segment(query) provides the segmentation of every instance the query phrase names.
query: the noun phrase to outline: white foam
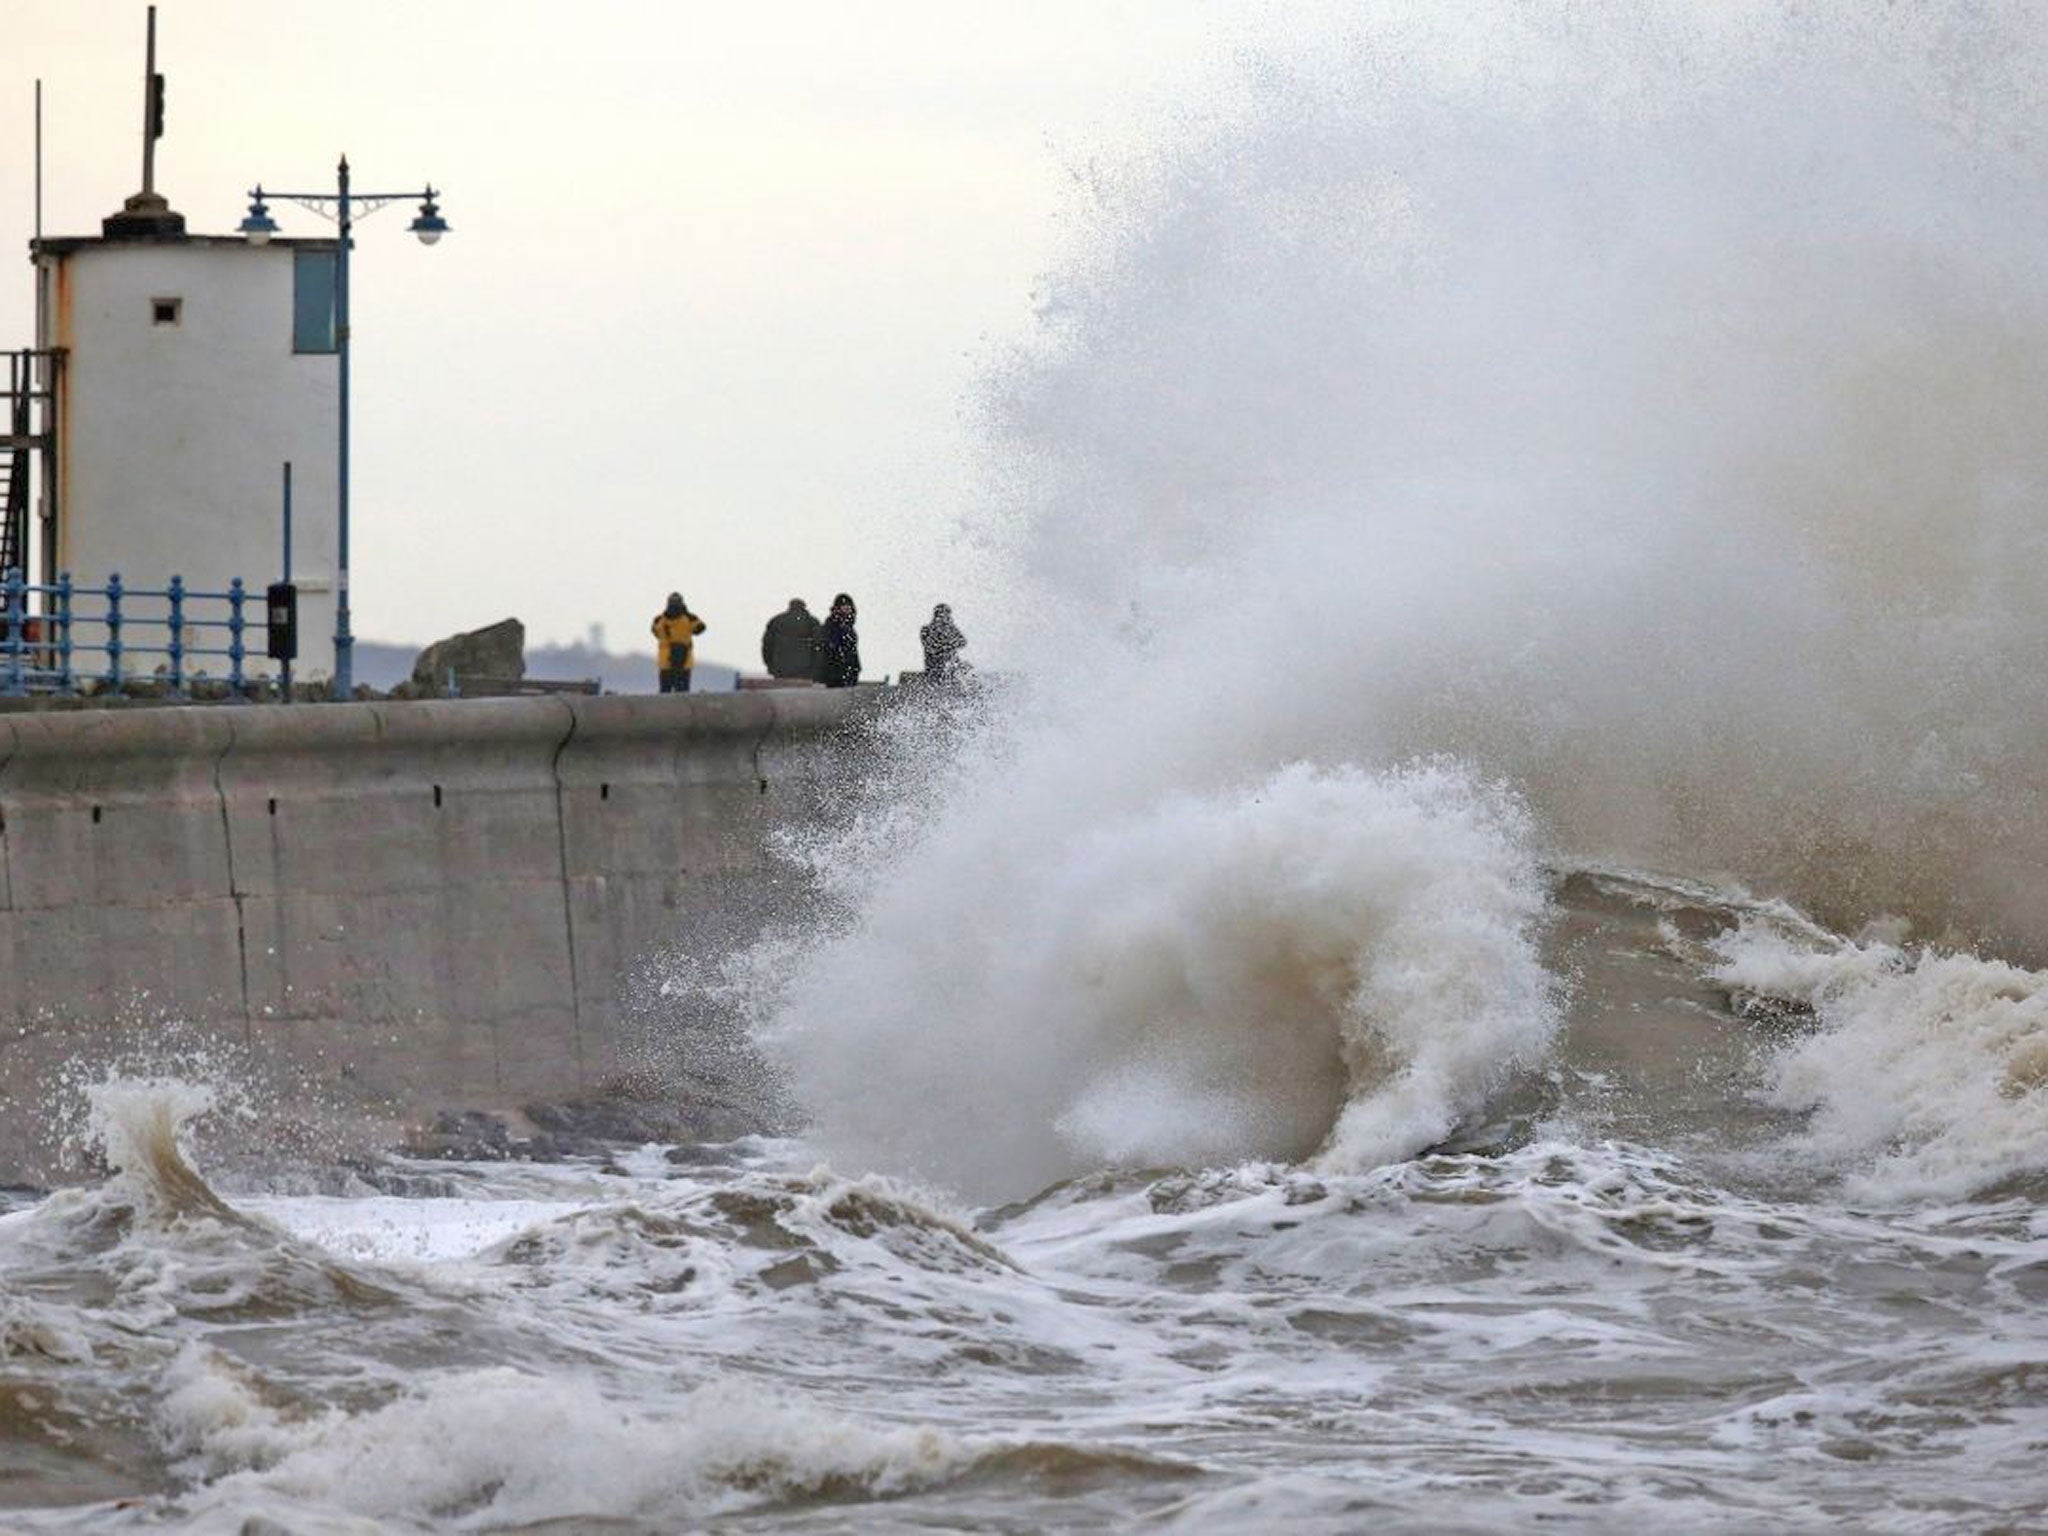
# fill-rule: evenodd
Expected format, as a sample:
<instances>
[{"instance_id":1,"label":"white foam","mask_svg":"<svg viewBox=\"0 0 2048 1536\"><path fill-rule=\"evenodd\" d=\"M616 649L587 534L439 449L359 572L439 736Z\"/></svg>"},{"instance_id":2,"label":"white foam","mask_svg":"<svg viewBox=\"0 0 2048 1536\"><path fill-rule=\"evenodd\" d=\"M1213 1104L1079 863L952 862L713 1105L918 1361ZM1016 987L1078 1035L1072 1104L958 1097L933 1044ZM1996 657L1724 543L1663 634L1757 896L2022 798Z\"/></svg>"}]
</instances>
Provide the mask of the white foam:
<instances>
[{"instance_id":1,"label":"white foam","mask_svg":"<svg viewBox=\"0 0 2048 1536\"><path fill-rule=\"evenodd\" d=\"M198 1477L210 1477L254 1466L266 1466L291 1453L303 1441L303 1426L294 1426L277 1407L266 1401L250 1373L221 1353L202 1344L189 1343L182 1347L162 1375L156 1421L159 1435L168 1450L185 1460L189 1472Z\"/></svg>"},{"instance_id":2,"label":"white foam","mask_svg":"<svg viewBox=\"0 0 2048 1536\"><path fill-rule=\"evenodd\" d=\"M371 1518L503 1527L531 1522L647 1518L686 1521L746 1505L827 1492L840 1499L887 1496L943 1479L971 1463L979 1448L934 1429L870 1425L806 1404L801 1398L740 1380L709 1382L664 1411L611 1402L591 1380L498 1369L452 1373L370 1412L334 1412L292 1427L251 1406L246 1392L223 1382L217 1365L180 1384L166 1405L182 1437L220 1466L253 1459L261 1465L215 1480L204 1503L227 1510L278 1497L322 1511L346 1510Z\"/></svg>"},{"instance_id":3,"label":"white foam","mask_svg":"<svg viewBox=\"0 0 2048 1536\"><path fill-rule=\"evenodd\" d=\"M392 1197L241 1196L237 1208L266 1218L277 1226L336 1255L357 1261L430 1263L472 1257L528 1227L586 1208L589 1200L497 1199L452 1199L426 1200Z\"/></svg>"},{"instance_id":4,"label":"white foam","mask_svg":"<svg viewBox=\"0 0 2048 1536\"><path fill-rule=\"evenodd\" d=\"M93 1344L90 1334L75 1313L17 1294L0 1294L0 1362L24 1359L40 1359L65 1362L81 1362L91 1359Z\"/></svg>"},{"instance_id":5,"label":"white foam","mask_svg":"<svg viewBox=\"0 0 2048 1536\"><path fill-rule=\"evenodd\" d=\"M1751 921L1717 942L1722 962L1710 973L1725 985L1813 1008L1819 1029L1779 1051L1771 1065L1771 1097L1782 1106L1815 1111L1800 1144L1806 1153L1847 1168L1863 1197L1920 1199L1969 1195L2012 1176L2048 1173L2048 974L1970 955L1906 950L1882 942L1817 944L1810 935L1795 936L1774 925Z\"/></svg>"},{"instance_id":6,"label":"white foam","mask_svg":"<svg viewBox=\"0 0 2048 1536\"><path fill-rule=\"evenodd\" d=\"M764 1037L787 1066L836 1160L908 1170L959 1189L1014 1194L1099 1165L1309 1157L1352 1167L1412 1153L1441 1136L1511 1070L1539 1058L1557 1014L1530 939L1544 899L1525 818L1512 800L1445 764L1386 774L1296 766L1238 790L1164 794L1153 804L1074 802L1048 817L985 815L979 802L957 811L897 862L850 932L813 955Z\"/></svg>"}]
</instances>

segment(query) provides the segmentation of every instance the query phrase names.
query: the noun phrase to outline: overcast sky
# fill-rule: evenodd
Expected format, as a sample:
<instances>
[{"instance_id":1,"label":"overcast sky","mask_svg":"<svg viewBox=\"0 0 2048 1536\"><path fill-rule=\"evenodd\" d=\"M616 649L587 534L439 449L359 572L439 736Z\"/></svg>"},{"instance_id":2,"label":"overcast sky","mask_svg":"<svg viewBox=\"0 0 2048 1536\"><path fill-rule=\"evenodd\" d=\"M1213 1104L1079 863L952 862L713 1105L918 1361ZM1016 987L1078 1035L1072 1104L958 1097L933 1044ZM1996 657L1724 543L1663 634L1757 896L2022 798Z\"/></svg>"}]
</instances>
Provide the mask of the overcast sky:
<instances>
[{"instance_id":1,"label":"overcast sky","mask_svg":"<svg viewBox=\"0 0 2048 1536\"><path fill-rule=\"evenodd\" d=\"M961 400L994 348L1029 331L1034 280L1057 260L1074 168L1142 143L1277 7L1251 0L765 0L745 5L684 0L161 0L158 50L169 98L156 182L195 233L232 232L251 184L329 191L344 150L364 191L437 184L454 234L430 251L407 238L408 205L359 225L355 283L355 619L362 637L413 642L516 615L534 641L575 639L602 622L612 649L637 649L664 593L677 587L710 623L705 658L757 663L760 624L794 594L820 608L841 587L858 596L870 673L916 665L915 627L948 592L926 535L953 525L969 492ZM88 234L140 184L142 0L0 0L0 235L19 253L33 230L33 81L45 81L45 232ZM34 340L26 261L0 289L0 349ZM326 232L312 212L276 205L286 234Z\"/></svg>"}]
</instances>

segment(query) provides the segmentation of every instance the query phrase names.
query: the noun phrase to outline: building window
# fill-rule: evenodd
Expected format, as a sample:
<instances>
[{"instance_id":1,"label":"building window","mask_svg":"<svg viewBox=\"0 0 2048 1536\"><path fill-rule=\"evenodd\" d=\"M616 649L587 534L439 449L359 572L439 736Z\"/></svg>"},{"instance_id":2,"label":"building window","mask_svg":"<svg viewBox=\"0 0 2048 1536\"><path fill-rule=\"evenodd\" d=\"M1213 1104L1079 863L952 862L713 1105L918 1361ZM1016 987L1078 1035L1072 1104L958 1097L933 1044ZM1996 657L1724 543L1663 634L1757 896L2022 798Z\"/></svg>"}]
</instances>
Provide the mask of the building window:
<instances>
[{"instance_id":1,"label":"building window","mask_svg":"<svg viewBox=\"0 0 2048 1536\"><path fill-rule=\"evenodd\" d=\"M299 250L294 253L293 351L297 353L332 353L336 351L335 304L336 252L322 250Z\"/></svg>"},{"instance_id":2,"label":"building window","mask_svg":"<svg viewBox=\"0 0 2048 1536\"><path fill-rule=\"evenodd\" d=\"M181 324L182 308L182 299L175 297L160 297L151 299L152 324L159 326L175 326Z\"/></svg>"}]
</instances>

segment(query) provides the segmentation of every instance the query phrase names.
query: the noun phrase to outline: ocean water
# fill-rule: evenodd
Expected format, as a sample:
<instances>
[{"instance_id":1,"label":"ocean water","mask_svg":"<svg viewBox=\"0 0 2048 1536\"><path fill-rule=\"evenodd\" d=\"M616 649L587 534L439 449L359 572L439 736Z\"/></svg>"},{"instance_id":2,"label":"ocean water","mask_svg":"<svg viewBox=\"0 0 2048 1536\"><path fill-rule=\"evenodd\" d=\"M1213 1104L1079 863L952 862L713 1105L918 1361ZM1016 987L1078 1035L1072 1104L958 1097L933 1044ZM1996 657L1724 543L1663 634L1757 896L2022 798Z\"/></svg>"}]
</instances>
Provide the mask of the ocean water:
<instances>
[{"instance_id":1,"label":"ocean water","mask_svg":"<svg viewBox=\"0 0 2048 1536\"><path fill-rule=\"evenodd\" d=\"M638 1147L561 1163L348 1163L235 1156L250 1104L206 1073L119 1078L50 1113L97 1144L107 1173L0 1214L0 1529L274 1532L935 1529L1989 1531L2048 1526L2048 690L2048 410L2048 28L2023 4L1650 4L1323 7L1243 46L1151 152L1087 167L1038 331L992 356L981 396L986 485L936 554L991 680L894 713L843 816L788 828L779 850L810 883L806 918L729 955L675 957L676 1017L723 1019L764 1067L764 1134L722 1146Z\"/></svg>"},{"instance_id":2,"label":"ocean water","mask_svg":"<svg viewBox=\"0 0 2048 1536\"><path fill-rule=\"evenodd\" d=\"M635 1152L565 1164L402 1164L280 1194L275 1176L219 1191L179 1153L180 1128L209 1098L192 1084L124 1082L98 1095L113 1175L0 1216L0 1529L218 1531L1052 1529L1480 1531L1488 1528L1971 1531L2036 1528L2048 1503L2048 1216L2041 1211L2043 977L1991 962L1837 939L1783 906L1595 870L1553 883L1541 956L1573 985L1542 1039L1427 1151L1384 1159L1354 1123L1299 1160L1111 1163L1085 1118L1075 1132L1095 1168L1007 1202L979 1204L895 1178L834 1172L802 1138Z\"/></svg>"}]
</instances>

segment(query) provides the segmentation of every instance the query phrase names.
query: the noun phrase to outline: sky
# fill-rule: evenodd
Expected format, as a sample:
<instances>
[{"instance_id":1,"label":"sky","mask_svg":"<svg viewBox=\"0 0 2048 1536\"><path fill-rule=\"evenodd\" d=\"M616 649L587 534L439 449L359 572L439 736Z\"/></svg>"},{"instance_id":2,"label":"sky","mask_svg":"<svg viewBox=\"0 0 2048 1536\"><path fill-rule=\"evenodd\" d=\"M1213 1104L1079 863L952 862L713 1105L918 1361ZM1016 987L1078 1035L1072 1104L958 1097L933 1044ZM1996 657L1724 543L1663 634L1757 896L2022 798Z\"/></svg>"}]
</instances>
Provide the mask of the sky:
<instances>
[{"instance_id":1,"label":"sky","mask_svg":"<svg viewBox=\"0 0 2048 1536\"><path fill-rule=\"evenodd\" d=\"M252 185L329 191L344 151L362 191L436 185L453 234L429 251L407 237L410 203L358 224L354 283L354 625L362 638L415 642L517 616L533 642L582 640L599 623L612 650L637 649L665 593L678 588L708 623L703 659L757 664L760 625L795 595L821 612L836 590L856 595L870 676L919 665L915 630L946 592L944 542L975 496L966 400L995 353L1030 334L1034 286L1072 238L1076 182L1091 161L1138 147L1275 6L1252 0L582 0L160 0L158 66L169 80L156 183L195 233L232 233ZM145 4L134 0L0 0L0 236L23 260L0 290L0 349L32 345L33 87L44 86L44 232L88 235L139 186ZM275 204L284 234L325 234L315 213Z\"/></svg>"}]
</instances>

